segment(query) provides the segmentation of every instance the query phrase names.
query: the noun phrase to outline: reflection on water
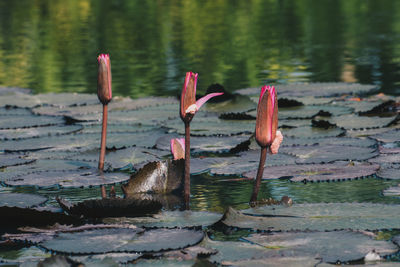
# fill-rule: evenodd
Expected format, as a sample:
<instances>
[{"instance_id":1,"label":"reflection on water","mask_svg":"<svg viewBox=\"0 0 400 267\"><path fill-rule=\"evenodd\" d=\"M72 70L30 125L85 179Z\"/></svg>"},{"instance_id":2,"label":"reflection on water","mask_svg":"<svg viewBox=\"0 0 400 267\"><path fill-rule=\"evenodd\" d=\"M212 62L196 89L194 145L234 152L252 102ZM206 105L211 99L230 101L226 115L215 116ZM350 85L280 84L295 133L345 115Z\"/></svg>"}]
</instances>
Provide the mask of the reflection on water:
<instances>
[{"instance_id":1,"label":"reflection on water","mask_svg":"<svg viewBox=\"0 0 400 267\"><path fill-rule=\"evenodd\" d=\"M53 0L34 1L28 0L13 1L0 0L0 85L32 88L37 92L96 92L96 56L101 52L110 53L112 62L114 94L136 97L151 95L174 95L181 89L185 71L192 70L200 74L199 87L203 92L211 83L221 83L229 90L252 86L259 86L265 82L288 83L306 81L340 81L372 83L382 86L382 93L400 94L398 86L400 81L399 68L400 1L392 0L332 0L314 1L308 0L288 1L284 0L246 1L162 1L122 0L118 1L92 0L69 1Z\"/></svg>"}]
</instances>

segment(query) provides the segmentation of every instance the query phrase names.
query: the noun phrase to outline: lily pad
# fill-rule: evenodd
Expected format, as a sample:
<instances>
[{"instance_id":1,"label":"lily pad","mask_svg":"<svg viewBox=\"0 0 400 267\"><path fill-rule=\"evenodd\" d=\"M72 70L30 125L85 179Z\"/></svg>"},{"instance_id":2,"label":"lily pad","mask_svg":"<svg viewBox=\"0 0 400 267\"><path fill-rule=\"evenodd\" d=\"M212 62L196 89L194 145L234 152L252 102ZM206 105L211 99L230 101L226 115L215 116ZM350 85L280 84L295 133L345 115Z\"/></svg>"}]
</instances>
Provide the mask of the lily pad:
<instances>
[{"instance_id":1,"label":"lily pad","mask_svg":"<svg viewBox=\"0 0 400 267\"><path fill-rule=\"evenodd\" d=\"M400 142L400 129L391 129L393 130L389 130L383 133L380 133L372 136L370 137L376 139L381 142L388 143Z\"/></svg>"},{"instance_id":2,"label":"lily pad","mask_svg":"<svg viewBox=\"0 0 400 267\"><path fill-rule=\"evenodd\" d=\"M1 102L0 106L4 107L7 106L13 106L23 108L31 108L41 104L40 100L38 99L36 95L20 93L16 93L14 94L10 94L2 95L1 98Z\"/></svg>"},{"instance_id":3,"label":"lily pad","mask_svg":"<svg viewBox=\"0 0 400 267\"><path fill-rule=\"evenodd\" d=\"M369 252L374 251L382 256L389 255L395 253L398 249L395 245L390 242L379 240L375 240L368 236L360 232L346 231L335 231L331 232L291 233L254 234L243 239L266 248L273 248L275 256L309 256L322 259L322 261L332 263L349 261L363 259Z\"/></svg>"},{"instance_id":4,"label":"lily pad","mask_svg":"<svg viewBox=\"0 0 400 267\"><path fill-rule=\"evenodd\" d=\"M322 164L316 164L294 165L269 167L265 168L263 174L262 179L275 179L290 178L291 181L298 182L335 181L342 181L366 177L375 174L379 168L379 165L375 164L362 163L358 162L353 162L353 164L349 164L345 162L334 162L336 163ZM243 176L255 179L257 169L243 174Z\"/></svg>"},{"instance_id":5,"label":"lily pad","mask_svg":"<svg viewBox=\"0 0 400 267\"><path fill-rule=\"evenodd\" d=\"M16 116L28 116L32 115L32 113L31 109L27 108L21 108L14 106L6 106L4 107L0 107L0 116L11 116L9 115Z\"/></svg>"},{"instance_id":6,"label":"lily pad","mask_svg":"<svg viewBox=\"0 0 400 267\"><path fill-rule=\"evenodd\" d=\"M164 211L160 213L152 215L151 217L146 217L128 218L124 217L120 218L109 218L103 219L104 223L132 224L140 227L155 228L173 228L196 227L205 227L213 224L222 218L222 214L203 211L194 211L186 210L184 211Z\"/></svg>"},{"instance_id":7,"label":"lily pad","mask_svg":"<svg viewBox=\"0 0 400 267\"><path fill-rule=\"evenodd\" d=\"M290 137L286 137L286 130L283 130L282 132L284 136L284 140L281 145L282 147L289 146L304 146L309 145L307 146L318 145L340 145L345 146L366 147L373 147L378 143L374 139L366 138L339 137L321 138L310 138Z\"/></svg>"},{"instance_id":8,"label":"lily pad","mask_svg":"<svg viewBox=\"0 0 400 267\"><path fill-rule=\"evenodd\" d=\"M32 163L33 161L34 163L35 159L29 158L27 158L27 155L21 154L14 154L4 153L0 153L0 169L3 168L10 166L14 166Z\"/></svg>"},{"instance_id":9,"label":"lily pad","mask_svg":"<svg viewBox=\"0 0 400 267\"><path fill-rule=\"evenodd\" d=\"M30 114L32 115L12 115L2 116L0 119L0 129L13 129L20 128L35 127L55 125L59 124L63 124L65 121L63 117L57 116L59 117L51 116L41 116Z\"/></svg>"},{"instance_id":10,"label":"lily pad","mask_svg":"<svg viewBox=\"0 0 400 267\"><path fill-rule=\"evenodd\" d=\"M53 239L38 244L51 251L73 254L92 254L116 252L153 252L170 250L184 248L198 243L202 240L204 235L202 231L198 231L185 229L160 229L148 230L143 233L139 230L131 229L115 228L117 229L94 229L81 232L67 233L61 233Z\"/></svg>"},{"instance_id":11,"label":"lily pad","mask_svg":"<svg viewBox=\"0 0 400 267\"><path fill-rule=\"evenodd\" d=\"M347 147L339 145L317 145L315 146L306 146L286 147L282 147L279 152L287 153L297 157L296 162L300 164L319 163L328 163L340 160L351 160L360 161L368 159L376 156L380 153L374 148L364 147L355 147L357 146Z\"/></svg>"},{"instance_id":12,"label":"lily pad","mask_svg":"<svg viewBox=\"0 0 400 267\"><path fill-rule=\"evenodd\" d=\"M289 108L279 108L279 119L309 119L313 118L318 115L324 114L328 117L333 116L338 116L351 113L352 111L350 108L338 106L322 105L321 106L317 105L309 105L305 106Z\"/></svg>"},{"instance_id":13,"label":"lily pad","mask_svg":"<svg viewBox=\"0 0 400 267\"><path fill-rule=\"evenodd\" d=\"M297 97L310 96L319 97L338 96L346 94L365 94L374 92L378 90L378 87L375 85L367 85L355 83L344 83L340 82L336 83L332 82L328 82L324 83L299 83L283 85L277 85L276 87L279 97ZM256 95L260 93L260 88L248 88L235 91L235 93L246 95Z\"/></svg>"},{"instance_id":14,"label":"lily pad","mask_svg":"<svg viewBox=\"0 0 400 267\"><path fill-rule=\"evenodd\" d=\"M400 186L398 185L399 186L390 187L384 190L383 193L384 196L400 196Z\"/></svg>"},{"instance_id":15,"label":"lily pad","mask_svg":"<svg viewBox=\"0 0 400 267\"><path fill-rule=\"evenodd\" d=\"M8 180L4 182L6 185L13 186L26 186L49 187L53 186L70 187L83 187L96 186L110 184L120 183L129 179L129 174L121 173L106 173L108 172L101 173L96 169L91 170L61 171L43 171L30 173L23 175L13 177L12 180Z\"/></svg>"},{"instance_id":16,"label":"lily pad","mask_svg":"<svg viewBox=\"0 0 400 267\"><path fill-rule=\"evenodd\" d=\"M16 193L0 193L0 205L1 207L5 206L9 207L30 208L41 205L42 204L47 201L47 198L39 195L34 194Z\"/></svg>"},{"instance_id":17,"label":"lily pad","mask_svg":"<svg viewBox=\"0 0 400 267\"><path fill-rule=\"evenodd\" d=\"M351 130L360 129L369 129L385 127L389 125L395 118L396 117L384 117L386 118L378 117L361 117L354 114L346 114L348 115L343 115L334 117L330 119L330 122L335 124L339 127L340 127Z\"/></svg>"},{"instance_id":18,"label":"lily pad","mask_svg":"<svg viewBox=\"0 0 400 267\"><path fill-rule=\"evenodd\" d=\"M328 129L314 127L306 126L301 126L303 127L298 127L290 129L285 129L284 132L284 136L292 137L305 138L317 138L336 137L344 134L345 132L343 129L335 127L327 128Z\"/></svg>"},{"instance_id":19,"label":"lily pad","mask_svg":"<svg viewBox=\"0 0 400 267\"><path fill-rule=\"evenodd\" d=\"M258 266L275 267L298 266L319 266L321 260L317 258L308 256L276 256L272 257L268 257L263 259L246 259L237 261L233 261L227 260L220 262L224 267L225 265L238 267L241 266Z\"/></svg>"},{"instance_id":20,"label":"lily pad","mask_svg":"<svg viewBox=\"0 0 400 267\"><path fill-rule=\"evenodd\" d=\"M0 129L0 140L20 139L37 137L57 135L61 135L65 134L74 133L79 131L84 128L80 125L51 125L53 126L33 127L28 128L6 129Z\"/></svg>"},{"instance_id":21,"label":"lily pad","mask_svg":"<svg viewBox=\"0 0 400 267\"><path fill-rule=\"evenodd\" d=\"M31 94L32 92L32 90L31 89L15 87L10 87L0 86L0 95L5 95L22 94Z\"/></svg>"},{"instance_id":22,"label":"lily pad","mask_svg":"<svg viewBox=\"0 0 400 267\"><path fill-rule=\"evenodd\" d=\"M326 231L340 229L367 230L400 228L400 221L398 217L400 213L400 205L391 205L368 203L319 203L317 204L294 204L290 207L280 206L265 206L241 211L237 211L231 208L226 212L222 221L226 225L245 229L249 228L261 230L286 231L293 230L311 230Z\"/></svg>"},{"instance_id":23,"label":"lily pad","mask_svg":"<svg viewBox=\"0 0 400 267\"><path fill-rule=\"evenodd\" d=\"M93 267L97 266L112 267L112 266L119 267L121 263L125 265L141 257L144 254L138 253L106 253L104 254L99 254L84 256L72 256L73 259L81 263L85 264L85 266L93 266Z\"/></svg>"},{"instance_id":24,"label":"lily pad","mask_svg":"<svg viewBox=\"0 0 400 267\"><path fill-rule=\"evenodd\" d=\"M244 112L248 111L252 109L256 109L257 107L256 105L249 97L241 95L234 95L233 99L219 103L206 103L202 109L203 111L203 109L208 112L224 113L235 112Z\"/></svg>"},{"instance_id":25,"label":"lily pad","mask_svg":"<svg viewBox=\"0 0 400 267\"><path fill-rule=\"evenodd\" d=\"M397 165L393 165L385 166L381 167L379 171L377 172L377 176L384 179L400 179L400 164L395 164Z\"/></svg>"},{"instance_id":26,"label":"lily pad","mask_svg":"<svg viewBox=\"0 0 400 267\"><path fill-rule=\"evenodd\" d=\"M95 104L100 103L96 94L73 93L46 93L44 94L39 94L35 96L40 100L40 101L42 105L45 104L49 104L62 107L73 105L75 106Z\"/></svg>"},{"instance_id":27,"label":"lily pad","mask_svg":"<svg viewBox=\"0 0 400 267\"><path fill-rule=\"evenodd\" d=\"M377 163L383 165L389 165L396 164L400 164L400 153L398 153L393 154L380 154L376 157L369 159L368 161L373 163Z\"/></svg>"},{"instance_id":28,"label":"lily pad","mask_svg":"<svg viewBox=\"0 0 400 267\"><path fill-rule=\"evenodd\" d=\"M208 171L214 175L228 175L239 174L253 169L257 169L259 161L260 151L250 150L251 151L241 152L238 157L200 158L191 158L191 173L195 174L204 172ZM295 158L292 156L280 153L281 154L269 155L267 157L266 166L273 166L294 164Z\"/></svg>"}]
</instances>

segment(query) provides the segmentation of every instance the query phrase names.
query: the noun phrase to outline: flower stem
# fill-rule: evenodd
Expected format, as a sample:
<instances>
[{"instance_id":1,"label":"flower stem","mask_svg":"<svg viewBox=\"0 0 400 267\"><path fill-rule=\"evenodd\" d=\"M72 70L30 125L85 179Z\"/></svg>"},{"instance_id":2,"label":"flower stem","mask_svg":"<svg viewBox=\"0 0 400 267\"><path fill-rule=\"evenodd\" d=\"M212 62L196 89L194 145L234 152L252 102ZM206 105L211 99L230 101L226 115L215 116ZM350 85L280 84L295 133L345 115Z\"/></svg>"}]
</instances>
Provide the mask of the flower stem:
<instances>
[{"instance_id":1,"label":"flower stem","mask_svg":"<svg viewBox=\"0 0 400 267\"><path fill-rule=\"evenodd\" d=\"M185 160L184 181L184 192L185 208L189 210L190 192L190 122L185 122Z\"/></svg>"},{"instance_id":2,"label":"flower stem","mask_svg":"<svg viewBox=\"0 0 400 267\"><path fill-rule=\"evenodd\" d=\"M106 148L106 141L107 127L108 109L108 105L106 104L107 105L103 105L103 112L102 131L101 139L100 154L98 168L101 171L103 171L104 167L105 154Z\"/></svg>"},{"instance_id":3,"label":"flower stem","mask_svg":"<svg viewBox=\"0 0 400 267\"><path fill-rule=\"evenodd\" d=\"M250 203L253 202L255 202L257 199L258 194L262 176L263 176L264 166L266 159L267 151L267 147L262 147L261 150L260 159L257 174L255 182L253 188L252 197L251 195Z\"/></svg>"}]
</instances>

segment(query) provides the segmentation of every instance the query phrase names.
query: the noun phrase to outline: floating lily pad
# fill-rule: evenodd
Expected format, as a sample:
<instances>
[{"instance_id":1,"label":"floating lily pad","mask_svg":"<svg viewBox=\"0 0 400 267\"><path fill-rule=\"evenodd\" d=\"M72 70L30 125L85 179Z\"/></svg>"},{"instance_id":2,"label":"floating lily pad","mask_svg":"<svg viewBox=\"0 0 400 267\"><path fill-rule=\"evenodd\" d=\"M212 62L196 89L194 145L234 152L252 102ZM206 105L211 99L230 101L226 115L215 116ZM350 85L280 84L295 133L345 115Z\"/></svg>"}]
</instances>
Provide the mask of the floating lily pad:
<instances>
[{"instance_id":1,"label":"floating lily pad","mask_svg":"<svg viewBox=\"0 0 400 267\"><path fill-rule=\"evenodd\" d=\"M269 179L290 178L291 181L301 182L305 182L309 181L313 182L320 181L342 181L370 176L375 174L379 168L379 165L373 164L354 162L351 164L344 162L334 162L336 163L324 164L315 164L295 165L268 167L264 169L262 179ZM255 179L257 169L253 169L255 170L242 174L246 177Z\"/></svg>"},{"instance_id":2,"label":"floating lily pad","mask_svg":"<svg viewBox=\"0 0 400 267\"><path fill-rule=\"evenodd\" d=\"M355 98L357 99L342 99L334 101L333 105L337 105L344 106L350 108L355 112L353 113L365 112L382 103L382 101L378 100L359 99Z\"/></svg>"},{"instance_id":3,"label":"floating lily pad","mask_svg":"<svg viewBox=\"0 0 400 267\"><path fill-rule=\"evenodd\" d=\"M144 259L142 258L136 261L135 260L134 266L141 267L151 267L155 266L172 267L190 267L197 266L198 261L192 260L172 259L174 260L167 259L161 258L163 259ZM205 265L201 265L199 266L203 266Z\"/></svg>"},{"instance_id":4,"label":"floating lily pad","mask_svg":"<svg viewBox=\"0 0 400 267\"><path fill-rule=\"evenodd\" d=\"M341 137L319 138L308 138L290 137L286 137L286 130L282 130L283 136L284 134L284 139L281 145L282 147L289 146L322 145L340 145L344 146L367 147L373 147L378 143L374 139L366 138L361 138Z\"/></svg>"},{"instance_id":5,"label":"floating lily pad","mask_svg":"<svg viewBox=\"0 0 400 267\"><path fill-rule=\"evenodd\" d=\"M338 116L351 113L352 111L350 108L338 106L322 105L321 106L317 105L310 105L306 106L290 108L279 108L279 119L309 119L313 118L318 115L323 115L328 117L333 116Z\"/></svg>"},{"instance_id":6,"label":"floating lily pad","mask_svg":"<svg viewBox=\"0 0 400 267\"><path fill-rule=\"evenodd\" d=\"M202 240L204 235L202 231L198 231L185 229L158 229L150 230L143 232L133 229L115 228L117 229L97 229L71 233L61 233L53 239L39 244L41 246L51 251L74 254L93 254L115 252L153 252L170 250L184 248L198 243Z\"/></svg>"},{"instance_id":7,"label":"floating lily pad","mask_svg":"<svg viewBox=\"0 0 400 267\"><path fill-rule=\"evenodd\" d=\"M143 255L140 253L106 253L104 254L99 254L84 256L72 256L73 259L81 263L85 264L85 266L97 266L112 267L112 266L119 267L121 263L122 264L127 264L141 257Z\"/></svg>"},{"instance_id":8,"label":"floating lily pad","mask_svg":"<svg viewBox=\"0 0 400 267\"><path fill-rule=\"evenodd\" d=\"M381 166L381 167L379 171L377 172L377 176L381 178L388 179L400 179L400 164L395 164L397 165Z\"/></svg>"},{"instance_id":9,"label":"floating lily pad","mask_svg":"<svg viewBox=\"0 0 400 267\"><path fill-rule=\"evenodd\" d=\"M80 125L51 125L53 126L35 127L28 128L6 129L0 129L0 140L18 139L38 137L45 136L60 135L78 132L84 128Z\"/></svg>"},{"instance_id":10,"label":"floating lily pad","mask_svg":"<svg viewBox=\"0 0 400 267\"><path fill-rule=\"evenodd\" d=\"M71 187L85 187L119 183L125 181L129 179L129 174L123 173L106 173L108 172L101 173L96 169L91 170L61 171L45 171L29 173L22 175L13 177L12 180L8 180L4 182L6 185L13 186L29 186L48 187L52 186Z\"/></svg>"},{"instance_id":11,"label":"floating lily pad","mask_svg":"<svg viewBox=\"0 0 400 267\"><path fill-rule=\"evenodd\" d=\"M400 228L400 205L391 205L368 203L320 203L318 204L294 204L290 207L280 206L265 206L241 211L237 211L231 208L225 214L222 222L229 226L241 228L249 228L261 230L286 231L293 230L313 230L324 231L340 229L367 230Z\"/></svg>"},{"instance_id":12,"label":"floating lily pad","mask_svg":"<svg viewBox=\"0 0 400 267\"><path fill-rule=\"evenodd\" d=\"M379 150L380 154L400 154L400 147L393 147L379 146Z\"/></svg>"},{"instance_id":13,"label":"floating lily pad","mask_svg":"<svg viewBox=\"0 0 400 267\"><path fill-rule=\"evenodd\" d=\"M144 132L151 131L155 129L154 126L139 124L120 124L110 123L110 121L107 125L107 134L111 133L136 132ZM80 132L87 134L92 134L94 133L100 135L102 131L102 124L99 122L94 123L96 124L82 123L83 127L82 131Z\"/></svg>"},{"instance_id":14,"label":"floating lily pad","mask_svg":"<svg viewBox=\"0 0 400 267\"><path fill-rule=\"evenodd\" d=\"M378 90L378 87L375 85L367 85L355 83L344 83L340 82L336 83L332 82L328 82L324 83L299 83L283 85L277 85L276 87L279 97L300 97L309 96L320 97L337 96L345 94L365 94L373 92ZM259 95L260 91L260 88L248 88L235 91L235 93L246 95Z\"/></svg>"},{"instance_id":15,"label":"floating lily pad","mask_svg":"<svg viewBox=\"0 0 400 267\"><path fill-rule=\"evenodd\" d=\"M0 205L1 207L5 206L10 207L29 208L40 205L47 201L47 198L39 195L34 194L14 193L0 193Z\"/></svg>"},{"instance_id":16,"label":"floating lily pad","mask_svg":"<svg viewBox=\"0 0 400 267\"><path fill-rule=\"evenodd\" d=\"M49 116L41 116L35 115L31 114L33 115L12 115L4 116L0 117L0 129L9 129L24 128L31 127L48 126L52 125L63 124L65 121L63 117Z\"/></svg>"},{"instance_id":17,"label":"floating lily pad","mask_svg":"<svg viewBox=\"0 0 400 267\"><path fill-rule=\"evenodd\" d=\"M400 129L391 129L393 130L389 130L383 133L380 133L372 136L370 137L376 139L381 142L388 143L400 142Z\"/></svg>"},{"instance_id":18,"label":"floating lily pad","mask_svg":"<svg viewBox=\"0 0 400 267\"><path fill-rule=\"evenodd\" d=\"M105 198L103 199L97 199L87 200L74 204L72 204L62 199L58 199L58 202L65 212L71 215L88 217L89 218L121 217L122 216L132 217L137 216L144 216L158 212L162 207L161 203L151 200L130 199L130 198L125 199L119 198Z\"/></svg>"},{"instance_id":19,"label":"floating lily pad","mask_svg":"<svg viewBox=\"0 0 400 267\"><path fill-rule=\"evenodd\" d=\"M28 116L32 115L32 113L31 109L27 108L21 108L13 106L6 106L4 107L0 107L0 116L11 116L9 115L16 116Z\"/></svg>"},{"instance_id":20,"label":"floating lily pad","mask_svg":"<svg viewBox=\"0 0 400 267\"><path fill-rule=\"evenodd\" d=\"M397 115L398 111L398 109L396 101L392 100L388 100L388 101L383 102L369 110L360 112L359 113L360 116L376 116L383 117Z\"/></svg>"},{"instance_id":21,"label":"floating lily pad","mask_svg":"<svg viewBox=\"0 0 400 267\"><path fill-rule=\"evenodd\" d=\"M82 105L87 105L100 103L96 94L73 93L46 93L44 94L39 94L35 96L40 100L41 104L49 104L63 107L73 105L77 106Z\"/></svg>"},{"instance_id":22,"label":"floating lily pad","mask_svg":"<svg viewBox=\"0 0 400 267\"><path fill-rule=\"evenodd\" d=\"M29 158L27 158L27 155L19 154L0 153L0 169L3 168L10 166L15 166L20 165L27 164L31 163L35 161L35 159Z\"/></svg>"},{"instance_id":23,"label":"floating lily pad","mask_svg":"<svg viewBox=\"0 0 400 267\"><path fill-rule=\"evenodd\" d=\"M197 116L200 114L196 114L192 121L190 125L191 132L191 136L216 136L223 135L227 136L241 134L250 134L254 132L255 126L254 121L221 120L216 117L205 117ZM175 119L177 120L165 121L163 124L164 127L172 129L181 135L184 134L184 123L179 119Z\"/></svg>"},{"instance_id":24,"label":"floating lily pad","mask_svg":"<svg viewBox=\"0 0 400 267\"><path fill-rule=\"evenodd\" d=\"M276 256L311 256L317 258L322 258L322 261L331 263L340 262L345 262L362 259L370 252L374 251L380 255L384 256L392 254L398 250L396 246L390 242L379 240L375 240L368 236L360 232L346 231L332 231L334 232L288 233L258 234L254 234L243 239L266 248L275 248L271 249Z\"/></svg>"},{"instance_id":25,"label":"floating lily pad","mask_svg":"<svg viewBox=\"0 0 400 267\"><path fill-rule=\"evenodd\" d=\"M296 163L327 163L340 160L353 160L360 161L368 159L378 155L378 151L374 148L364 147L355 147L357 146L347 147L339 145L317 145L315 146L306 146L286 147L282 147L279 152L287 153L297 157Z\"/></svg>"},{"instance_id":26,"label":"floating lily pad","mask_svg":"<svg viewBox=\"0 0 400 267\"><path fill-rule=\"evenodd\" d=\"M400 164L400 153L396 154L380 154L376 157L372 158L368 160L369 162L376 163L383 165Z\"/></svg>"},{"instance_id":27,"label":"floating lily pad","mask_svg":"<svg viewBox=\"0 0 400 267\"><path fill-rule=\"evenodd\" d=\"M0 86L0 95L5 95L22 94L31 94L32 92L32 90L31 89L15 87L10 87Z\"/></svg>"},{"instance_id":28,"label":"floating lily pad","mask_svg":"<svg viewBox=\"0 0 400 267\"><path fill-rule=\"evenodd\" d=\"M343 115L334 117L330 119L330 122L335 124L339 127L340 127L351 130L360 129L369 129L385 127L389 125L395 118L396 117L384 117L386 118L378 117L361 117L357 115L353 114L346 114L348 115Z\"/></svg>"},{"instance_id":29,"label":"floating lily pad","mask_svg":"<svg viewBox=\"0 0 400 267\"><path fill-rule=\"evenodd\" d=\"M249 97L241 95L234 95L233 99L219 103L208 103L204 105L205 106L200 109L209 112L223 113L236 112L244 112L248 111L252 109L256 109L257 107L256 105Z\"/></svg>"},{"instance_id":30,"label":"floating lily pad","mask_svg":"<svg viewBox=\"0 0 400 267\"><path fill-rule=\"evenodd\" d=\"M208 171L212 174L217 175L227 175L240 174L246 171L257 169L259 162L260 151L250 150L251 151L241 152L238 157L231 157L209 158L191 158L191 173L195 174L204 172ZM266 166L270 166L285 165L294 164L295 160L296 159L292 156L287 155L280 153L273 155L267 155Z\"/></svg>"},{"instance_id":31,"label":"floating lily pad","mask_svg":"<svg viewBox=\"0 0 400 267\"><path fill-rule=\"evenodd\" d=\"M390 187L384 190L383 193L384 196L400 196L400 186L393 186L395 187Z\"/></svg>"},{"instance_id":32,"label":"floating lily pad","mask_svg":"<svg viewBox=\"0 0 400 267\"><path fill-rule=\"evenodd\" d=\"M31 108L41 104L40 100L38 99L36 95L16 93L17 94L10 94L2 95L1 98L1 102L0 106L4 107L7 106L13 106L23 108Z\"/></svg>"},{"instance_id":33,"label":"floating lily pad","mask_svg":"<svg viewBox=\"0 0 400 267\"><path fill-rule=\"evenodd\" d=\"M239 144L249 139L249 135L236 135L234 136L213 136L207 137L195 136L191 137L190 142L191 151L194 153L213 152L224 152L231 149L235 147ZM170 140L174 138L183 137L177 134L169 134L161 137L157 140L155 145L157 149L166 150L170 151Z\"/></svg>"},{"instance_id":34,"label":"floating lily pad","mask_svg":"<svg viewBox=\"0 0 400 267\"><path fill-rule=\"evenodd\" d=\"M275 267L298 266L319 266L321 260L313 257L307 256L276 256L262 259L247 259L243 260L235 261L226 260L221 262L225 267L225 265L238 267L241 266L247 267L248 266L258 266Z\"/></svg>"},{"instance_id":35,"label":"floating lily pad","mask_svg":"<svg viewBox=\"0 0 400 267\"><path fill-rule=\"evenodd\" d=\"M290 129L285 129L284 134L284 136L292 137L305 138L315 138L334 137L339 136L344 134L345 132L343 129L334 127L328 128L327 129L314 127L306 126L301 126L303 127L298 127Z\"/></svg>"},{"instance_id":36,"label":"floating lily pad","mask_svg":"<svg viewBox=\"0 0 400 267\"><path fill-rule=\"evenodd\" d=\"M194 227L205 227L213 224L220 220L223 214L201 211L194 211L186 210L184 211L164 211L160 213L155 214L150 217L126 218L127 217L120 218L116 218L104 219L103 221L107 223L132 224L141 227L173 228Z\"/></svg>"}]
</instances>

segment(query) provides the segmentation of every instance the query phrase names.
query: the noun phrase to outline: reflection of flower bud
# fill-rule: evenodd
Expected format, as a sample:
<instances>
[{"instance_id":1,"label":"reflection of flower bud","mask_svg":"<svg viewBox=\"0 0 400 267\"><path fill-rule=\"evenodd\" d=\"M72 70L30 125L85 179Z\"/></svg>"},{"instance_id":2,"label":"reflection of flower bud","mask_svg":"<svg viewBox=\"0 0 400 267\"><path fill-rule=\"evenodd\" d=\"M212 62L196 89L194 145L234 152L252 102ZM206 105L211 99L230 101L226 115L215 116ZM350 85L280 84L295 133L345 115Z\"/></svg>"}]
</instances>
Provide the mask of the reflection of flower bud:
<instances>
[{"instance_id":1,"label":"reflection of flower bud","mask_svg":"<svg viewBox=\"0 0 400 267\"><path fill-rule=\"evenodd\" d=\"M274 87L264 86L262 88L257 109L257 113L255 133L255 137L258 144L262 147L270 146L275 139L278 123L278 105L276 91Z\"/></svg>"},{"instance_id":2,"label":"reflection of flower bud","mask_svg":"<svg viewBox=\"0 0 400 267\"><path fill-rule=\"evenodd\" d=\"M98 82L97 91L98 97L101 103L104 105L108 104L111 101L112 97L111 76L111 66L110 59L108 54L100 54L98 57Z\"/></svg>"},{"instance_id":3,"label":"reflection of flower bud","mask_svg":"<svg viewBox=\"0 0 400 267\"><path fill-rule=\"evenodd\" d=\"M203 104L207 102L210 98L224 94L222 93L210 93L196 101L196 90L198 74L191 72L187 72L181 95L180 108L180 115L182 120L186 122L190 122L193 117Z\"/></svg>"},{"instance_id":4,"label":"reflection of flower bud","mask_svg":"<svg viewBox=\"0 0 400 267\"><path fill-rule=\"evenodd\" d=\"M171 147L171 152L173 156L174 160L183 159L185 158L185 139L183 138L174 138L176 139L171 139L170 143Z\"/></svg>"}]
</instances>

